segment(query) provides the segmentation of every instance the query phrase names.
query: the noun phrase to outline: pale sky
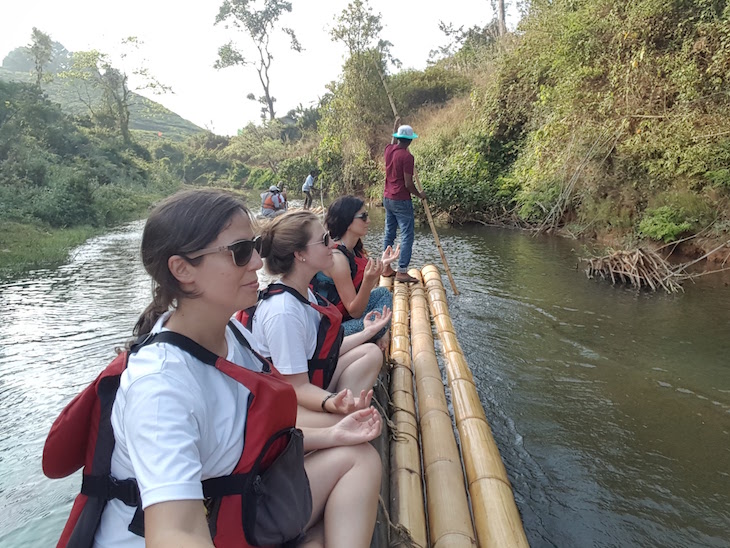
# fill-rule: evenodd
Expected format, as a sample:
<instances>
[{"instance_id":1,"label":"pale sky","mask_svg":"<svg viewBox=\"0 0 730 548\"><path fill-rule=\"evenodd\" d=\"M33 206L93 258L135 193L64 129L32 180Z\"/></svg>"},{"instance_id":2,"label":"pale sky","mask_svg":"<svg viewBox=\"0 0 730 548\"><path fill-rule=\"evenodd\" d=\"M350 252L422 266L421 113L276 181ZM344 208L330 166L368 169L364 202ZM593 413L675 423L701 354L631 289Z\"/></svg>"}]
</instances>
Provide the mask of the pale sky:
<instances>
[{"instance_id":1,"label":"pale sky","mask_svg":"<svg viewBox=\"0 0 730 548\"><path fill-rule=\"evenodd\" d=\"M29 44L33 25L72 51L95 49L115 55L124 37L135 36L144 42L141 51L151 72L164 83L172 87L174 94L151 97L195 124L221 134L231 135L251 121L259 122L259 104L245 98L248 93L264 94L253 67L232 67L222 70L213 69L218 47L233 37L253 56L255 50L243 33L227 31L221 25L213 25L222 0L126 0L119 2L92 0L1 0L3 16L0 20L0 61L14 48ZM326 92L325 85L339 76L344 59L345 47L330 40L329 29L350 0L292 0L293 12L280 19L280 25L292 27L305 50L301 54L289 50L289 37L277 32L272 41L275 57L270 71L272 92L276 99L277 115L281 116L299 104L310 107ZM383 37L393 43L393 54L403 62L403 68L425 69L430 50L447 42L438 26L440 20L460 26L484 25L494 17L489 0L454 0L450 2L369 0L374 12L382 14Z\"/></svg>"}]
</instances>

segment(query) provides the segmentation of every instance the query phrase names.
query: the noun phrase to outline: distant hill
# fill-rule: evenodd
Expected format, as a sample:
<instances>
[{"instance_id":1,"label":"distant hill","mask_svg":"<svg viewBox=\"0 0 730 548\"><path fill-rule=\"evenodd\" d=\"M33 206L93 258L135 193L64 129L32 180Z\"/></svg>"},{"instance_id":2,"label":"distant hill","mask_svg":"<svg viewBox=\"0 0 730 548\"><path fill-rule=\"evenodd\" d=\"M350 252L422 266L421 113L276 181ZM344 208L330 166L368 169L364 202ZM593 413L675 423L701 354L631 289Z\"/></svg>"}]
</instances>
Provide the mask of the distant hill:
<instances>
[{"instance_id":1,"label":"distant hill","mask_svg":"<svg viewBox=\"0 0 730 548\"><path fill-rule=\"evenodd\" d=\"M160 133L166 138L177 141L182 141L205 130L185 119L158 103L134 93L130 106L130 128L150 138L155 137ZM59 78L56 73L64 70L70 66L71 53L58 42L53 42L54 55L52 61L45 69L51 76L51 80L42 85L43 90L51 101L58 103L66 113L83 117L89 114L88 104L92 105L99 101L100 95L93 90L87 90L73 81ZM30 83L34 81L35 77L33 61L25 47L19 47L9 53L5 58L0 69L0 79Z\"/></svg>"}]
</instances>

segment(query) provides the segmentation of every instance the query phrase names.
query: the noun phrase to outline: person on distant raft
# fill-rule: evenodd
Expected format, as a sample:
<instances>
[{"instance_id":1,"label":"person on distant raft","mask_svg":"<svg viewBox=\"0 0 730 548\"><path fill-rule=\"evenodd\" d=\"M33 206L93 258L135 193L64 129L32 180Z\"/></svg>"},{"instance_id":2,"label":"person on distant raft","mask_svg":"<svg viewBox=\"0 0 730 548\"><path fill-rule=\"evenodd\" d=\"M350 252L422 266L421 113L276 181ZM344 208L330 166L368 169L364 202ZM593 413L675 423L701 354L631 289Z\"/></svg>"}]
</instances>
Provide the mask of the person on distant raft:
<instances>
[{"instance_id":1,"label":"person on distant raft","mask_svg":"<svg viewBox=\"0 0 730 548\"><path fill-rule=\"evenodd\" d=\"M383 204L386 211L386 221L383 247L384 251L393 246L398 227L401 233L401 248L397 274L389 265L383 270L383 275L388 277L395 276L396 281L408 283L414 283L418 281L407 273L411 257L414 238L414 212L411 198L411 194L425 200L426 195L415 187L413 180L414 176L414 158L408 149L412 141L418 137L411 126L405 125L398 126L401 118L396 118L392 142L385 148L386 179L385 183Z\"/></svg>"},{"instance_id":2,"label":"person on distant raft","mask_svg":"<svg viewBox=\"0 0 730 548\"><path fill-rule=\"evenodd\" d=\"M311 208L312 200L311 191L314 187L318 174L318 170L315 169L311 170L304 183L302 187L302 191L305 195L304 206L303 206L305 210Z\"/></svg>"},{"instance_id":3,"label":"person on distant raft","mask_svg":"<svg viewBox=\"0 0 730 548\"><path fill-rule=\"evenodd\" d=\"M267 191L261 194L262 203L261 206L261 215L265 217L275 217L286 212L286 196L283 194L278 186L272 184Z\"/></svg>"},{"instance_id":4,"label":"person on distant raft","mask_svg":"<svg viewBox=\"0 0 730 548\"><path fill-rule=\"evenodd\" d=\"M278 185L283 203L282 207L283 211L287 211L288 209L288 203L287 190L285 186L284 185L284 181L279 181Z\"/></svg>"},{"instance_id":5,"label":"person on distant raft","mask_svg":"<svg viewBox=\"0 0 730 548\"><path fill-rule=\"evenodd\" d=\"M386 287L377 287L383 268L397 260L400 252L399 248L387 248L380 257L369 257L361 239L367 235L370 224L369 215L363 200L357 197L347 195L337 199L328 207L325 219L326 227L337 245L333 253L333 263L331 267L318 272L312 282L313 291L320 294L336 306L343 316L343 325L346 336L364 330L364 319L372 312L381 310L385 306L392 308L392 295ZM373 340L383 351L387 348L389 341L388 326L384 326L376 335Z\"/></svg>"}]
</instances>

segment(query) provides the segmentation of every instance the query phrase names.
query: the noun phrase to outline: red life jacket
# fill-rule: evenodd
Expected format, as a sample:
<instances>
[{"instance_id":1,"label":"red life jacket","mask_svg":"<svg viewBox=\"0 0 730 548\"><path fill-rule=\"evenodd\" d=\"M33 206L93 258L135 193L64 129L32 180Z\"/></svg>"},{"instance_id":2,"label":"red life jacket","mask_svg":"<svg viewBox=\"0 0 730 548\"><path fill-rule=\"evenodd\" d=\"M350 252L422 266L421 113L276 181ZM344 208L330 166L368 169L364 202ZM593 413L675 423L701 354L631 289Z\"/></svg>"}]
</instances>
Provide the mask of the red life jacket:
<instances>
[{"instance_id":1,"label":"red life jacket","mask_svg":"<svg viewBox=\"0 0 730 548\"><path fill-rule=\"evenodd\" d=\"M277 208L273 201L273 195L274 194L269 191L265 193L265 197L262 202L262 208L267 209L275 210Z\"/></svg>"},{"instance_id":2,"label":"red life jacket","mask_svg":"<svg viewBox=\"0 0 730 548\"><path fill-rule=\"evenodd\" d=\"M344 337L344 329L342 325L342 316L336 307L319 294L314 292L317 303L313 303L294 289L284 284L275 283L270 285L264 290L259 292L259 302L286 292L292 295L304 305L310 306L319 312L321 316L314 355L308 361L308 374L311 383L323 389L327 389L336 369L341 345ZM247 329L252 330L253 318L258 304L245 310L237 312L235 316Z\"/></svg>"},{"instance_id":3,"label":"red life jacket","mask_svg":"<svg viewBox=\"0 0 730 548\"><path fill-rule=\"evenodd\" d=\"M208 522L214 545L222 547L249 547L244 531L241 495L246 478L260 454L266 452L261 462L262 469L267 468L287 444L288 437L281 437L267 448L267 442L281 434L282 430L292 429L296 421L296 396L292 387L263 357L253 352L264 365L262 374L249 370L219 357L185 336L167 330L147 337L128 352L120 353L93 382L70 402L55 421L46 440L43 455L43 471L50 479L67 476L84 466L81 494L77 496L57 547L91 547L107 501L116 498L138 509L128 530L140 536L144 535L143 512L135 478L117 480L110 475L111 459L115 441L111 423L111 414L121 375L126 368L130 354L153 342L162 342L174 345L246 386L250 391L243 452L231 475L202 481L208 509ZM250 349L248 342L233 324L228 323L240 343Z\"/></svg>"}]
</instances>

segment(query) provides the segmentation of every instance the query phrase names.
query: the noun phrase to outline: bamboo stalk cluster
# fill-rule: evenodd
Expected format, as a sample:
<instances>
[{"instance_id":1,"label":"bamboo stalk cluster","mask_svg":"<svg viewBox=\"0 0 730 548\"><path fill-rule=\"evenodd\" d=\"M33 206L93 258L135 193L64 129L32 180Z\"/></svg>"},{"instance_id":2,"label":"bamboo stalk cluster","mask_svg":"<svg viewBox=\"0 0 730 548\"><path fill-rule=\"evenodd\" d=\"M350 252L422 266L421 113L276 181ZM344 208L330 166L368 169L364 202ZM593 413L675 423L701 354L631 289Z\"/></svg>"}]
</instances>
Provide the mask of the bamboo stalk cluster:
<instances>
[{"instance_id":1,"label":"bamboo stalk cluster","mask_svg":"<svg viewBox=\"0 0 730 548\"><path fill-rule=\"evenodd\" d=\"M638 288L647 287L654 291L661 288L671 294L683 290L681 282L690 276L682 272L683 268L673 266L657 253L649 249L637 248L629 251L621 250L601 257L589 258L586 273L589 278L599 276L603 279L610 279L614 285L618 282L632 285Z\"/></svg>"}]
</instances>

